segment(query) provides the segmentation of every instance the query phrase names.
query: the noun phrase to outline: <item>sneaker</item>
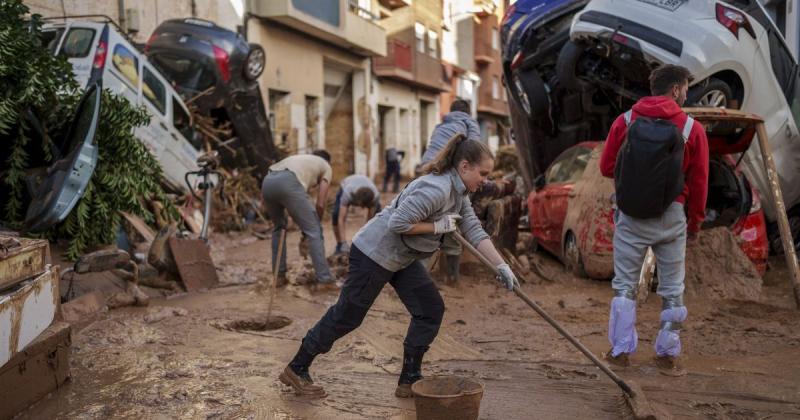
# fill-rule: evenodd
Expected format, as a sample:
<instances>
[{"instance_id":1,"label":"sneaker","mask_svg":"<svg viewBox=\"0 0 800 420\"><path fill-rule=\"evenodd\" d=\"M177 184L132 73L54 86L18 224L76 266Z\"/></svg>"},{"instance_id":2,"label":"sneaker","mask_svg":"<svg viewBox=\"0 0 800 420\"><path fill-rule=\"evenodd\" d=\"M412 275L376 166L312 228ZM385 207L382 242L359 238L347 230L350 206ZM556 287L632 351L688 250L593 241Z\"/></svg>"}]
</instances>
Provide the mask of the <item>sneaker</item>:
<instances>
[{"instance_id":1,"label":"sneaker","mask_svg":"<svg viewBox=\"0 0 800 420\"><path fill-rule=\"evenodd\" d=\"M290 366L287 366L279 376L279 380L284 384L293 388L297 395L320 398L327 396L323 388L323 387L314 384L310 376L307 372L301 375L294 372Z\"/></svg>"},{"instance_id":2,"label":"sneaker","mask_svg":"<svg viewBox=\"0 0 800 420\"><path fill-rule=\"evenodd\" d=\"M312 292L318 292L322 293L329 292L338 292L340 289L339 285L334 281L330 281L326 282L317 282L312 284L311 287Z\"/></svg>"},{"instance_id":3,"label":"sneaker","mask_svg":"<svg viewBox=\"0 0 800 420\"><path fill-rule=\"evenodd\" d=\"M604 355L604 359L610 364L614 366L621 367L630 367L629 353L621 353L616 356L612 356L612 348L606 353Z\"/></svg>"},{"instance_id":4,"label":"sneaker","mask_svg":"<svg viewBox=\"0 0 800 420\"><path fill-rule=\"evenodd\" d=\"M681 362L678 357L668 356L656 356L655 361L660 373L667 376L671 376L676 377L684 376L688 373L683 367Z\"/></svg>"}]
</instances>

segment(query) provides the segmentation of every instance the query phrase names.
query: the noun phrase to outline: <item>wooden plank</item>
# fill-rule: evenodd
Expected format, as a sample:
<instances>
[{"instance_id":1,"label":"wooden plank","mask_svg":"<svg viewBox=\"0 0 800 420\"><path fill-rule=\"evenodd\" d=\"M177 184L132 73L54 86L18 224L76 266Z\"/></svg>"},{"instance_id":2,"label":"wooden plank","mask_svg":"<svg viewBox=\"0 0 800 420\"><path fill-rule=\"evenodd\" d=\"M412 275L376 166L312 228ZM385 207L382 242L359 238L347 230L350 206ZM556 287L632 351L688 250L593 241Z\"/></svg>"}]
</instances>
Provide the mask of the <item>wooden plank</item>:
<instances>
[{"instance_id":1,"label":"wooden plank","mask_svg":"<svg viewBox=\"0 0 800 420\"><path fill-rule=\"evenodd\" d=\"M145 221L138 216L125 212L120 212L126 220L144 239L148 243L152 242L155 237L155 232L149 227Z\"/></svg>"},{"instance_id":2,"label":"wooden plank","mask_svg":"<svg viewBox=\"0 0 800 420\"><path fill-rule=\"evenodd\" d=\"M218 284L219 280L216 270L210 255L209 249L206 243L198 239L183 239L171 237L168 242L182 281L187 291L192 291L214 287Z\"/></svg>"},{"instance_id":3,"label":"wooden plank","mask_svg":"<svg viewBox=\"0 0 800 420\"><path fill-rule=\"evenodd\" d=\"M46 258L48 242L45 240L22 238L16 238L5 236L0 236L0 290L13 286L27 279L35 277L41 274L45 271Z\"/></svg>"},{"instance_id":4,"label":"wooden plank","mask_svg":"<svg viewBox=\"0 0 800 420\"><path fill-rule=\"evenodd\" d=\"M778 173L773 160L766 129L763 123L757 124L757 131L759 139L759 144L765 170L770 186L770 195L775 207L775 214L778 224L785 256L787 263L787 267L791 274L790 279L792 283L796 305L800 310L800 270L788 221L786 210L778 177Z\"/></svg>"}]
</instances>

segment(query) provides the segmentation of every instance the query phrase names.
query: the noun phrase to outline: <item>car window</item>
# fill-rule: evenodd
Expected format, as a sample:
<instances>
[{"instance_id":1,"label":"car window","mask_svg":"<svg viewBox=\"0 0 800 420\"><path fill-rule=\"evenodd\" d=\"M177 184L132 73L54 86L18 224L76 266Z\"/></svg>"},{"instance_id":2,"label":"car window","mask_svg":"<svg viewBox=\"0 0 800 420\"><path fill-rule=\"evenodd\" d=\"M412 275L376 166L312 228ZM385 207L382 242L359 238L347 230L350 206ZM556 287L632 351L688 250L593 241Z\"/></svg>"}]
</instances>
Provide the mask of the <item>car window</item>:
<instances>
[{"instance_id":1,"label":"car window","mask_svg":"<svg viewBox=\"0 0 800 420\"><path fill-rule=\"evenodd\" d=\"M215 81L214 74L200 62L193 60L181 57L163 54L159 54L149 57L152 63L173 85L181 88L199 92L203 91L214 85Z\"/></svg>"},{"instance_id":2,"label":"car window","mask_svg":"<svg viewBox=\"0 0 800 420\"><path fill-rule=\"evenodd\" d=\"M59 54L67 57L68 58L82 58L88 56L91 49L95 34L94 29L84 28L74 28L69 30L64 41Z\"/></svg>"},{"instance_id":3,"label":"car window","mask_svg":"<svg viewBox=\"0 0 800 420\"><path fill-rule=\"evenodd\" d=\"M49 50L51 54L56 54L56 49L63 33L65 29L61 28L62 29L47 29L42 31L41 34L42 45Z\"/></svg>"},{"instance_id":4,"label":"car window","mask_svg":"<svg viewBox=\"0 0 800 420\"><path fill-rule=\"evenodd\" d=\"M137 56L126 47L123 45L119 44L115 46L112 57L112 61L116 69L124 76L125 80L135 87L139 86L138 60Z\"/></svg>"},{"instance_id":5,"label":"car window","mask_svg":"<svg viewBox=\"0 0 800 420\"><path fill-rule=\"evenodd\" d=\"M584 147L580 147L576 149L576 153L571 163L567 169L566 177L567 177L565 182L577 182L580 178L585 170L591 155L591 149Z\"/></svg>"},{"instance_id":6,"label":"car window","mask_svg":"<svg viewBox=\"0 0 800 420\"><path fill-rule=\"evenodd\" d=\"M563 152L556 158L547 171L545 178L545 183L548 184L565 182L568 178L568 168L576 153L576 149L572 148Z\"/></svg>"},{"instance_id":7,"label":"car window","mask_svg":"<svg viewBox=\"0 0 800 420\"><path fill-rule=\"evenodd\" d=\"M154 72L147 67L143 67L143 80L142 89L143 95L162 115L165 114L166 104L166 89L163 83L155 76Z\"/></svg>"},{"instance_id":8,"label":"car window","mask_svg":"<svg viewBox=\"0 0 800 420\"><path fill-rule=\"evenodd\" d=\"M190 116L181 103L173 95L172 99L173 117L173 126L198 150L202 147L202 143L201 139L195 139L194 131L191 122Z\"/></svg>"}]
</instances>

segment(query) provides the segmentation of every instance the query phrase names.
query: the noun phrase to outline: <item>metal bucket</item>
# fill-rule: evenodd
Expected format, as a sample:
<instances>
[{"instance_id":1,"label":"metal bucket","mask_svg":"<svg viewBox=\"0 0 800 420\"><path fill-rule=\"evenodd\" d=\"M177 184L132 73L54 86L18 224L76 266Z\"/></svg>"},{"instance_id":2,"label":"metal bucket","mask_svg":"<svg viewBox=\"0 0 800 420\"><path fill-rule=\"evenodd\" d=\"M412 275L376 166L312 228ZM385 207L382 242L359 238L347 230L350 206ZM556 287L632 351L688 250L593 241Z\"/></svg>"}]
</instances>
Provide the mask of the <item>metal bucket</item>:
<instances>
[{"instance_id":1,"label":"metal bucket","mask_svg":"<svg viewBox=\"0 0 800 420\"><path fill-rule=\"evenodd\" d=\"M442 376L423 379L413 384L411 388L414 395L417 419L424 420L465 419L463 420L478 419L480 408L480 404L484 388L482 384L472 379L455 376Z\"/></svg>"}]
</instances>

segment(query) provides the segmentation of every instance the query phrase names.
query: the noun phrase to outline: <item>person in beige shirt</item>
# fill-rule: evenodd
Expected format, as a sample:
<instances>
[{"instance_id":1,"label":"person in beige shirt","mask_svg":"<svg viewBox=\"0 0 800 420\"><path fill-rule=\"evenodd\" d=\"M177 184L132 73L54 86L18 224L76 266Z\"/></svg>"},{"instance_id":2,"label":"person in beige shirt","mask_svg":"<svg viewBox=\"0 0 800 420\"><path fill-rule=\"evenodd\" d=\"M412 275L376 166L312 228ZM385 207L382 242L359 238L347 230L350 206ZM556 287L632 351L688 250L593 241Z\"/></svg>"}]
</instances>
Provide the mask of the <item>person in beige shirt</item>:
<instances>
[{"instance_id":1,"label":"person in beige shirt","mask_svg":"<svg viewBox=\"0 0 800 420\"><path fill-rule=\"evenodd\" d=\"M332 180L332 172L329 153L323 150L317 150L312 153L290 156L272 165L262 183L262 195L270 218L274 225L272 237L272 263L274 268L279 245L280 231L286 228L286 211L301 229L305 238L309 244L309 250L318 283L330 287L335 286L325 255L323 232L321 221L324 211L330 184ZM286 284L286 245L284 241L277 282L281 286ZM311 198L308 191L314 187L319 187L314 207L311 203Z\"/></svg>"}]
</instances>

